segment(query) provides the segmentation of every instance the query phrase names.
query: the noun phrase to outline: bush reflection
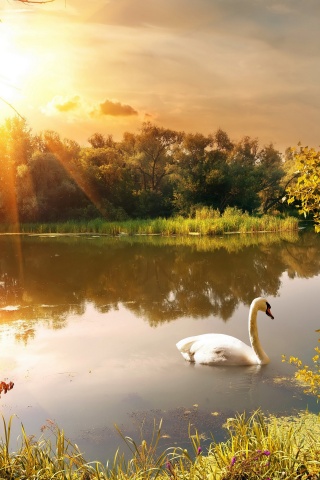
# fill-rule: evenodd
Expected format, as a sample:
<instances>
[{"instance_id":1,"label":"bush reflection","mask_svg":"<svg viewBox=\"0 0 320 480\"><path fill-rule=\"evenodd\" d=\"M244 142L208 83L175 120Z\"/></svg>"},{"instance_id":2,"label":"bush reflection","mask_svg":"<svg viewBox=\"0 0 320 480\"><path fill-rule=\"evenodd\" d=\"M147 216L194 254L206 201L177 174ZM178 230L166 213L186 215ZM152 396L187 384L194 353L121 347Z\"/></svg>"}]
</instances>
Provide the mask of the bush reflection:
<instances>
[{"instance_id":1,"label":"bush reflection","mask_svg":"<svg viewBox=\"0 0 320 480\"><path fill-rule=\"evenodd\" d=\"M133 238L0 236L0 321L5 323L19 320L18 340L25 342L33 338L37 321L45 322L49 328L63 328L70 314L81 315L87 302L91 302L99 312L107 312L123 304L135 314L145 319L153 326L185 316L196 318L215 316L227 321L241 302L248 305L255 296L277 296L284 271L292 278L296 276L308 278L320 274L320 237L312 232L300 234L272 235L232 235L219 238L192 238L180 239L153 237Z\"/></svg>"}]
</instances>

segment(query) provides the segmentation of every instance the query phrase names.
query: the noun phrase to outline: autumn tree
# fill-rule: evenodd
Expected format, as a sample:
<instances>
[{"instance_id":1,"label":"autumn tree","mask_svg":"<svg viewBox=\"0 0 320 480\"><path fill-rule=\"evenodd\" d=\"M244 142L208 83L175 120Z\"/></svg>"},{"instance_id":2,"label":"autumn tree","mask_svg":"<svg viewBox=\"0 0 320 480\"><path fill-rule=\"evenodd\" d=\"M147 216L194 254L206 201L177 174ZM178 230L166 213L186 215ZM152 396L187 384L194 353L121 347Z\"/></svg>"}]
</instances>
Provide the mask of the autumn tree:
<instances>
[{"instance_id":1,"label":"autumn tree","mask_svg":"<svg viewBox=\"0 0 320 480\"><path fill-rule=\"evenodd\" d=\"M310 365L305 365L300 358L294 356L290 356L288 360L284 354L281 361L290 363L296 367L295 377L304 387L305 393L309 393L317 397L318 400L320 400L320 350L319 346L315 346ZM320 329L315 332L319 333ZM317 340L320 342L320 339Z\"/></svg>"},{"instance_id":2,"label":"autumn tree","mask_svg":"<svg viewBox=\"0 0 320 480\"><path fill-rule=\"evenodd\" d=\"M287 188L288 204L292 204L296 202L299 209L299 213L304 215L305 217L311 215L315 223L315 228L316 232L320 233L320 151L307 147L302 147L298 150L292 149L296 170L296 176Z\"/></svg>"}]
</instances>

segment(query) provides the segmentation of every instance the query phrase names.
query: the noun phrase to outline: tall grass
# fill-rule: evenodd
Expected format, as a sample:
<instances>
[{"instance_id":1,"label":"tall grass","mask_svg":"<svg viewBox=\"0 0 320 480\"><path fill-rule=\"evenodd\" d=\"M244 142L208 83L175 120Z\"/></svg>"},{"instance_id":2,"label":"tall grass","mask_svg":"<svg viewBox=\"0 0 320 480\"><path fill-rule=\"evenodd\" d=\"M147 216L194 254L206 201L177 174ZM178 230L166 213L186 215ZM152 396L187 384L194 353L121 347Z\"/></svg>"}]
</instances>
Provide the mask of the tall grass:
<instances>
[{"instance_id":1,"label":"tall grass","mask_svg":"<svg viewBox=\"0 0 320 480\"><path fill-rule=\"evenodd\" d=\"M226 426L229 432L230 438L226 443L212 445L207 459L220 469L220 478L226 480L248 478L252 479L271 478L278 479L282 478L289 479L297 479L303 477L298 475L303 471L308 472L310 478L318 478L320 471L320 441L319 437L320 429L319 416L311 414L306 412L297 417L279 419L275 417L266 418L260 411L247 418L245 414L239 414L236 418L228 420Z\"/></svg>"},{"instance_id":2,"label":"tall grass","mask_svg":"<svg viewBox=\"0 0 320 480\"><path fill-rule=\"evenodd\" d=\"M140 219L115 222L110 222L99 218L87 221L74 221L70 220L62 223L43 223L16 225L0 225L0 231L5 232L47 234L94 234L114 236L125 235L147 235L180 236L196 235L205 236L221 235L225 233L245 233L268 232L296 231L298 227L298 220L293 217L284 218L268 215L257 217L242 212L235 208L227 208L223 214L209 208L201 208L188 218L177 216L168 219L160 218L145 220Z\"/></svg>"},{"instance_id":3,"label":"tall grass","mask_svg":"<svg viewBox=\"0 0 320 480\"><path fill-rule=\"evenodd\" d=\"M259 410L250 416L240 414L228 420L225 426L229 435L227 441L219 443L212 442L206 453L201 448L201 437L196 431L193 435L189 430L190 450L174 447L159 451L159 441L161 437L161 425L155 426L153 435L150 441L143 440L139 443L128 437L117 427L120 436L129 449L131 457L128 461L118 449L113 461L103 464L99 462L86 462L77 445L71 443L54 423L49 423L48 428L51 438L41 438L37 440L28 436L22 426L19 441L20 446L16 452L11 451L11 417L7 425L3 418L4 436L0 445L0 479L35 479L82 480L99 479L122 480L198 480L202 479L215 480L227 480L296 479L303 480L320 479L320 416L304 412L296 417L280 418L264 416Z\"/></svg>"}]
</instances>

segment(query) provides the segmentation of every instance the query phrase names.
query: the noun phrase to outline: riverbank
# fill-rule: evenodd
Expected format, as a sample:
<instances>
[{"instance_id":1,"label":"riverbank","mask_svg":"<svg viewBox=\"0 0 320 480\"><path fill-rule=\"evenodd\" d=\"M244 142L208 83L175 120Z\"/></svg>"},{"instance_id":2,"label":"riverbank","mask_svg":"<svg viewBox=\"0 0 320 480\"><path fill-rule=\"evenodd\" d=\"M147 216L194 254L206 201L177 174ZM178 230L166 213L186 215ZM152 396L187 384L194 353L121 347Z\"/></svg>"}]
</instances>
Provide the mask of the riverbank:
<instances>
[{"instance_id":1,"label":"riverbank","mask_svg":"<svg viewBox=\"0 0 320 480\"><path fill-rule=\"evenodd\" d=\"M103 464L99 462L87 462L77 446L66 437L64 431L58 428L53 422L49 422L44 429L43 437L38 440L28 436L22 425L19 450L10 454L11 439L10 434L13 417L9 418L8 425L3 418L5 436L0 445L0 478L38 479L79 480L104 479L117 480L182 479L195 480L200 478L213 480L264 479L319 479L320 465L320 422L319 415L303 412L294 417L283 417L265 416L258 410L248 417L244 414L239 414L234 418L229 418L225 425L229 437L227 441L219 443L212 442L206 453L201 446L201 436L196 432L189 437L193 453L179 447L171 447L159 453L157 446L161 435L161 424L155 427L152 438L137 443L119 430L119 434L131 453L131 458L127 461L118 451L113 460Z\"/></svg>"},{"instance_id":2,"label":"riverbank","mask_svg":"<svg viewBox=\"0 0 320 480\"><path fill-rule=\"evenodd\" d=\"M207 236L212 236L230 233L246 233L269 232L298 231L298 218L290 217L282 218L278 216L267 215L261 216L252 216L247 213L243 213L235 209L227 209L223 214L213 211L208 211L203 215L199 214L192 218L186 218L179 216L167 219L163 218L144 220L139 219L120 222L110 222L100 218L86 221L69 221L58 223L41 223L14 225L0 225L0 232L13 233L64 234L68 233L110 235L108 236L134 235L191 236L189 235Z\"/></svg>"}]
</instances>

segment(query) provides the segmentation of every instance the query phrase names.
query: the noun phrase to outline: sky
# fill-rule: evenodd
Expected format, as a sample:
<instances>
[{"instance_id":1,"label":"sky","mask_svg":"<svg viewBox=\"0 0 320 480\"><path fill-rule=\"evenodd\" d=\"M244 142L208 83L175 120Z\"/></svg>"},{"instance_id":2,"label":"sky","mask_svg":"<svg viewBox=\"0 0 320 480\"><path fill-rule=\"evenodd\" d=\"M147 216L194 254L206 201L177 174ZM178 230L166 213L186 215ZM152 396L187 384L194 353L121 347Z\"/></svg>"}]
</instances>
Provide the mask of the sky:
<instances>
[{"instance_id":1,"label":"sky","mask_svg":"<svg viewBox=\"0 0 320 480\"><path fill-rule=\"evenodd\" d=\"M207 135L221 127L234 142L247 135L258 140L261 147L272 142L280 152L299 143L318 148L320 141L320 4L319 0L57 0L47 4L30 5L11 0L0 0L0 123L16 114L9 104L25 118L33 133L53 129L63 138L74 139L83 146L94 133L112 136L120 141L124 132L137 133L145 121L174 130Z\"/></svg>"}]
</instances>

